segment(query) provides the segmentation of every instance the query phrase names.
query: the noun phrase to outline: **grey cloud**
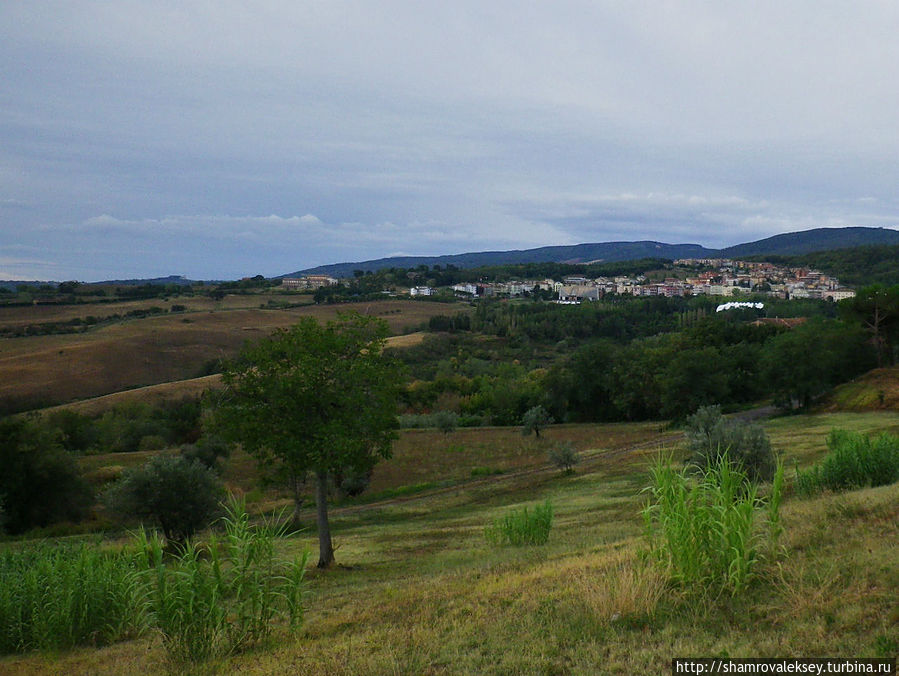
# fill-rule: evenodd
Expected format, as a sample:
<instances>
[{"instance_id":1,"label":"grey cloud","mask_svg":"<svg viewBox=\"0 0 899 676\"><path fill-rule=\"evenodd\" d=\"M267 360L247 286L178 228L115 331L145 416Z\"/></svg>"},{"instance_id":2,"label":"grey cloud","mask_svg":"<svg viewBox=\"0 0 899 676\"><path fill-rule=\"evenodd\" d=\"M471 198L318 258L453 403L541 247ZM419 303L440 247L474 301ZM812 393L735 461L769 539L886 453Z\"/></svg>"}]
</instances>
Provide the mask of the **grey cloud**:
<instances>
[{"instance_id":1,"label":"grey cloud","mask_svg":"<svg viewBox=\"0 0 899 676\"><path fill-rule=\"evenodd\" d=\"M0 181L0 248L15 243L41 247L62 275L133 276L174 272L205 277L280 272L344 259L363 260L399 250L430 254L616 239L684 239L710 245L736 243L791 229L829 224L896 225L899 178L899 88L899 7L882 1L823 6L815 1L704 4L571 1L525 7L512 1L431 3L341 1L310 3L225 1L213 4L78 1L67 3L2 3L0 9Z\"/></svg>"}]
</instances>

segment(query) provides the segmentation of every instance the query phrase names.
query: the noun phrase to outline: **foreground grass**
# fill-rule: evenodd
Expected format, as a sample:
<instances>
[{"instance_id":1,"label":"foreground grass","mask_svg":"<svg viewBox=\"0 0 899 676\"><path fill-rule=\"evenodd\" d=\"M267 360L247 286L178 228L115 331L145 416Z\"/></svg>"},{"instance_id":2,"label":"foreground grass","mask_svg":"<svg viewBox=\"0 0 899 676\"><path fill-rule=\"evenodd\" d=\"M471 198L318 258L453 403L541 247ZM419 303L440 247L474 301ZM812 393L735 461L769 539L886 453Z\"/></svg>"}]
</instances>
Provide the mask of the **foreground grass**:
<instances>
[{"instance_id":1,"label":"foreground grass","mask_svg":"<svg viewBox=\"0 0 899 676\"><path fill-rule=\"evenodd\" d=\"M282 633L270 647L211 665L221 673L296 674L423 674L668 673L674 656L894 656L899 650L899 567L899 485L803 500L790 496L783 504L782 556L762 563L760 574L744 595L703 604L664 584L657 571L641 564L642 523L639 515L649 462L658 450L650 448L623 454L595 455L571 478L552 472L499 476L417 496L411 500L336 511L334 522L339 567L327 572L311 571L306 624L298 640ZM36 655L0 660L0 673L157 673L165 660L160 644L144 639L93 650L83 649L57 656ZM837 416L792 417L768 423L775 445L792 463L794 446L803 465L825 453L824 438L831 427L891 430L899 424L896 414L849 414ZM483 536L484 526L500 515L551 498L556 518L547 545L528 548L489 547ZM314 545L313 534L290 542L288 554Z\"/></svg>"}]
</instances>

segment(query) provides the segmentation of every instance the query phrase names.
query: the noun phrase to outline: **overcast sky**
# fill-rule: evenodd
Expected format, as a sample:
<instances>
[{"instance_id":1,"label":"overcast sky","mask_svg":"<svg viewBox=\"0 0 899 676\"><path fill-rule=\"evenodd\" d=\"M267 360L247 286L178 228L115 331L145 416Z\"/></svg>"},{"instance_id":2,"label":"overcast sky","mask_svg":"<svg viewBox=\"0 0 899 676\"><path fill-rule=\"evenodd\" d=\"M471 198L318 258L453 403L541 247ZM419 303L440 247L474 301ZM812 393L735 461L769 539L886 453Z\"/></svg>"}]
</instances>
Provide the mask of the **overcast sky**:
<instances>
[{"instance_id":1,"label":"overcast sky","mask_svg":"<svg viewBox=\"0 0 899 676\"><path fill-rule=\"evenodd\" d=\"M899 6L894 0L830 2L824 0L507 2L500 0L321 2L7 1L0 3L0 279L92 280L177 274L203 279L282 274L316 265L404 254L440 254L620 240L653 240L719 247L812 227L855 225L897 227L899 220Z\"/></svg>"}]
</instances>

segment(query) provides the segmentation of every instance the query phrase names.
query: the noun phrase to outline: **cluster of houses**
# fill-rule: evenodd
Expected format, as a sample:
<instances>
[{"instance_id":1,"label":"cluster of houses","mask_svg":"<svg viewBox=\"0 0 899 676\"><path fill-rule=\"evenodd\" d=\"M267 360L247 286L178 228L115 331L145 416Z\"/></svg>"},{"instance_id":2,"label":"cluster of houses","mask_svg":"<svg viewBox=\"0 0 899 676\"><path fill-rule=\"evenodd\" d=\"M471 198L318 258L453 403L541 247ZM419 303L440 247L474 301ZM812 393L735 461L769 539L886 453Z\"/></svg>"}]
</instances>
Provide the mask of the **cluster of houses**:
<instances>
[{"instance_id":1,"label":"cluster of houses","mask_svg":"<svg viewBox=\"0 0 899 676\"><path fill-rule=\"evenodd\" d=\"M855 296L855 291L841 286L837 279L807 268L788 268L765 262L754 262L723 259L679 259L674 265L687 271L682 277L672 277L659 281L650 281L645 276L629 277L625 276L590 278L579 276L569 276L560 281L550 279L514 281L498 283L463 283L452 286L451 290L456 296L469 298L498 296L516 297L543 291L554 295L559 303L570 304L596 300L608 294L639 296L677 296L704 295L726 297L736 297L753 293L788 299L811 298L837 302ZM309 275L301 278L284 278L281 286L291 289L312 289L336 284L340 281L330 277ZM425 286L416 286L409 289L410 296L430 296L437 293L437 289ZM697 270L691 276L690 268Z\"/></svg>"},{"instance_id":2,"label":"cluster of houses","mask_svg":"<svg viewBox=\"0 0 899 676\"><path fill-rule=\"evenodd\" d=\"M773 264L715 259L684 259L675 262L678 266L713 268L682 278L669 277L661 281L649 281L643 276L587 279L583 277L567 277L560 281L551 280L514 282L499 284L462 284L451 287L458 296L522 295L535 289L551 291L558 295L559 303L579 303L584 301L597 300L607 294L628 294L632 296L678 296L699 295L734 297L754 293L787 299L811 298L838 301L855 296L855 291L841 286L838 280L817 271L801 268L784 268Z\"/></svg>"}]
</instances>

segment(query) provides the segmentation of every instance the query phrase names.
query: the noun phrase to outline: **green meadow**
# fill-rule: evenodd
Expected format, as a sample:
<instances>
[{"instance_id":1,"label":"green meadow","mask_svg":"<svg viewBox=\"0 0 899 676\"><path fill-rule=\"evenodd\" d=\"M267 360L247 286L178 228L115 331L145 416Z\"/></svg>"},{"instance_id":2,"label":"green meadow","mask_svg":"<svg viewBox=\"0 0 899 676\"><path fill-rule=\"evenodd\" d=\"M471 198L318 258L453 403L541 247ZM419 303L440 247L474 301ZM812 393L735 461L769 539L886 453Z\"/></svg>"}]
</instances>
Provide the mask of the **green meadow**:
<instances>
[{"instance_id":1,"label":"green meadow","mask_svg":"<svg viewBox=\"0 0 899 676\"><path fill-rule=\"evenodd\" d=\"M825 436L834 427L874 434L899 432L899 414L891 411L793 416L769 420L765 426L786 467L786 493L781 509L783 533L775 550L761 552L746 589L735 595L678 586L647 560L642 510L648 498L649 468L660 453L673 453L676 465L686 456L676 433L646 424L556 426L547 431L548 442L572 440L583 458L570 475L548 464L544 447L513 429L463 430L448 435L414 430L403 434L395 458L382 464L373 480L376 497L334 507L332 519L338 565L327 571L307 570L304 623L296 633L279 624L264 644L189 668L199 673L293 674L525 674L668 673L673 656L778 657L805 656L894 657L899 651L899 484L802 499L791 491L796 466L806 468L826 455ZM169 662L158 634L148 629L138 637L108 645L0 658L0 673L63 674L181 673L188 667ZM517 509L537 507L549 499L555 516L547 543L539 546L498 546L485 539L485 528ZM277 542L278 553L290 558L316 548L312 528ZM269 495L254 506L258 510L277 507L277 495ZM447 477L447 455L454 457L455 475ZM472 472L479 467L495 468L497 473Z\"/></svg>"}]
</instances>

